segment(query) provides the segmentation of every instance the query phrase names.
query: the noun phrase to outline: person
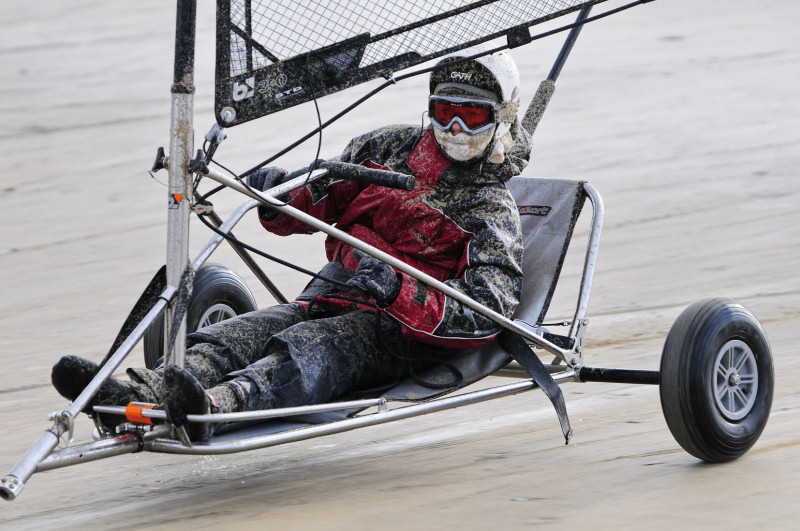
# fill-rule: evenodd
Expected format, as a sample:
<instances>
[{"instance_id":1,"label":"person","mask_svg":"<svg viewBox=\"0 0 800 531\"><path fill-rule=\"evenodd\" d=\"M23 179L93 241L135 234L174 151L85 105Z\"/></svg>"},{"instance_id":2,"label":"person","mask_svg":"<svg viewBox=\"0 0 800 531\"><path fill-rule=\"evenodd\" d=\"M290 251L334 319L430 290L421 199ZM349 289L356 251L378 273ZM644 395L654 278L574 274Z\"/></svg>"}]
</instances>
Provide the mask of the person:
<instances>
[{"instance_id":1,"label":"person","mask_svg":"<svg viewBox=\"0 0 800 531\"><path fill-rule=\"evenodd\" d=\"M126 404L132 401L161 403L173 424L185 425L192 441L207 440L213 433L213 424L186 423L186 415L289 407L330 401L355 390L387 385L457 352L492 340L501 330L493 321L375 258L329 236L324 245L329 263L294 302L250 312L188 334L184 368L128 369L129 380L107 379L86 409L96 404ZM325 178L291 193L290 204L415 267L509 318L517 305L522 282L520 222L516 206L504 183L523 169L529 156L529 138L518 122L519 74L510 54L502 52L467 61L459 60L475 51L467 50L444 58L430 77L429 126L388 126L352 139L337 160L414 175L417 187L408 191ZM65 355L53 368L52 382L59 393L73 401L99 370L92 361ZM258 208L260 223L271 232L281 235L312 232L310 226L265 205ZM279 182L286 171L268 167L250 175L249 184L264 191ZM122 418L101 414L99 421L111 426Z\"/></svg>"}]
</instances>

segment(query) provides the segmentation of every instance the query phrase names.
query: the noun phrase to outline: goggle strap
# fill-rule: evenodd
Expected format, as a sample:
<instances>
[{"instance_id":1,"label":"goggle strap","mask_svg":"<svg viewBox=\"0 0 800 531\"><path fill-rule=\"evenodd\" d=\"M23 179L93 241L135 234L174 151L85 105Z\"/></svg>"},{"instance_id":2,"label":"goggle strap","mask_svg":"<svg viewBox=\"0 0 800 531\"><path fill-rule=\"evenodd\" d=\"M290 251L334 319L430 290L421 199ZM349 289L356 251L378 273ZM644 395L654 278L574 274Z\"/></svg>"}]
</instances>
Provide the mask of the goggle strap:
<instances>
[{"instance_id":1,"label":"goggle strap","mask_svg":"<svg viewBox=\"0 0 800 531\"><path fill-rule=\"evenodd\" d=\"M516 101L505 101L496 108L496 113L497 121L500 122L512 123L518 118L519 103Z\"/></svg>"}]
</instances>

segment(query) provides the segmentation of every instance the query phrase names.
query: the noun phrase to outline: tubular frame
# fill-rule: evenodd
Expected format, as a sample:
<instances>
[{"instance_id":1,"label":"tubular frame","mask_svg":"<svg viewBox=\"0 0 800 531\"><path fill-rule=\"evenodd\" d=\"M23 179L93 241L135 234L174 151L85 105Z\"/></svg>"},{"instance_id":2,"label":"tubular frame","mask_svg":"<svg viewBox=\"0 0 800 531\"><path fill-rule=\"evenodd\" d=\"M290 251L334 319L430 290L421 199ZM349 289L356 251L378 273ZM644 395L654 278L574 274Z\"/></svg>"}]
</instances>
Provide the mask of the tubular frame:
<instances>
[{"instance_id":1,"label":"tubular frame","mask_svg":"<svg viewBox=\"0 0 800 531\"><path fill-rule=\"evenodd\" d=\"M170 151L167 166L169 173L169 204L167 224L167 287L154 305L103 366L92 381L66 410L51 415L54 424L38 438L8 475L0 480L0 497L10 500L17 496L33 473L123 454L144 451L200 455L235 453L352 430L520 393L538 387L518 367L510 366L497 372L527 378L521 381L481 390L454 395L387 410L383 401L373 400L255 412L237 416L211 415L192 416L191 421L224 422L246 418L266 418L335 409L379 407L377 412L363 413L341 420L270 434L234 440L187 445L178 440L174 428L165 424L146 430L141 429L89 443L56 449L61 437L72 432L74 419L132 350L153 322L176 298L182 276L188 264L197 269L206 261L224 238L216 233L193 259L189 260L189 224L194 190L189 165L193 150L193 112L196 0L177 0L174 77L171 93ZM572 349L564 349L545 339L523 323L508 319L433 278L321 221L274 199L326 174L321 169L266 192L252 191L238 181L205 167L200 173L249 197L218 228L227 235L249 210L261 204L268 205L389 264L482 314L564 361L566 365L554 364L547 367L555 381L615 381L623 383L658 383L658 371L632 371L583 367L583 335L587 324L586 315L603 217L603 203L597 191L586 183L583 188L593 207L593 212L578 300L568 336L574 340ZM167 362L183 366L185 320ZM578 21L582 24L588 14L587 8Z\"/></svg>"}]
</instances>

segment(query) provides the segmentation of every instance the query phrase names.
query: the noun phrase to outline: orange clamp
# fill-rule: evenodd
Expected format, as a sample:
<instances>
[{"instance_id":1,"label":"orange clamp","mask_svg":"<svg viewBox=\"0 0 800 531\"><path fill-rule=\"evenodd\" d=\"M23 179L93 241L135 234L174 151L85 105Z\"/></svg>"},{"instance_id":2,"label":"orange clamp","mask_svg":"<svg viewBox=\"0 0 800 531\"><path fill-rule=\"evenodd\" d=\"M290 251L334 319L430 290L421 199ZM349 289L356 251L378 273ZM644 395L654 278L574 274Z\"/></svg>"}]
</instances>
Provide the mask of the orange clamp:
<instances>
[{"instance_id":1,"label":"orange clamp","mask_svg":"<svg viewBox=\"0 0 800 531\"><path fill-rule=\"evenodd\" d=\"M159 404L138 402L131 402L126 406L125 413L127 420L132 423L150 425L153 423L151 418L143 416L142 412L145 410L151 410L158 406Z\"/></svg>"}]
</instances>

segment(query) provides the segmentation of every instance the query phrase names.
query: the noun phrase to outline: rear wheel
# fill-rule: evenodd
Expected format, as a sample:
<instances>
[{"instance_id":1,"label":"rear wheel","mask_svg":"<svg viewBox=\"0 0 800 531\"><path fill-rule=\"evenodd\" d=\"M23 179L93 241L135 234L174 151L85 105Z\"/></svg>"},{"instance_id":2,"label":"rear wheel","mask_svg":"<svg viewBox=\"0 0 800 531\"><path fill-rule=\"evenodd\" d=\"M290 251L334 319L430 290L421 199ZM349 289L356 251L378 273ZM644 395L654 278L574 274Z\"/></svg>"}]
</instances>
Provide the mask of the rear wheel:
<instances>
[{"instance_id":1,"label":"rear wheel","mask_svg":"<svg viewBox=\"0 0 800 531\"><path fill-rule=\"evenodd\" d=\"M692 304L678 318L669 333L662 353L660 391L662 407L667 423L675 439L687 452L704 461L721 462L733 460L744 454L756 442L768 420L773 396L774 376L771 352L765 333L756 318L742 305L727 299L709 299Z\"/></svg>"},{"instance_id":2,"label":"rear wheel","mask_svg":"<svg viewBox=\"0 0 800 531\"><path fill-rule=\"evenodd\" d=\"M197 271L193 284L193 289L186 316L187 334L198 329L257 309L255 299L242 278L228 267L217 264L206 264ZM153 322L145 333L143 340L145 363L146 368L153 368L164 353L164 319L163 314Z\"/></svg>"}]
</instances>

